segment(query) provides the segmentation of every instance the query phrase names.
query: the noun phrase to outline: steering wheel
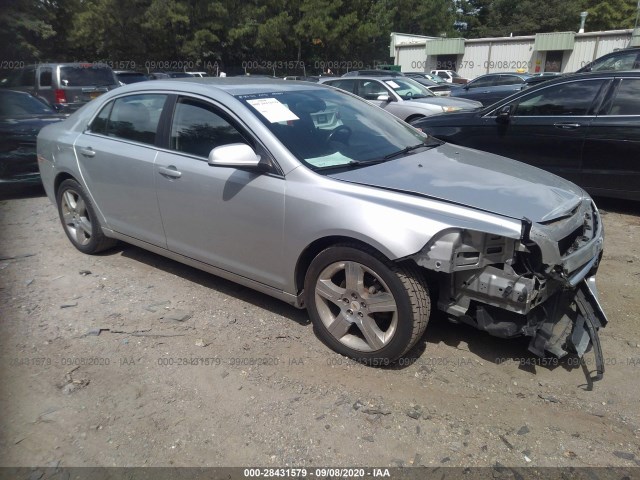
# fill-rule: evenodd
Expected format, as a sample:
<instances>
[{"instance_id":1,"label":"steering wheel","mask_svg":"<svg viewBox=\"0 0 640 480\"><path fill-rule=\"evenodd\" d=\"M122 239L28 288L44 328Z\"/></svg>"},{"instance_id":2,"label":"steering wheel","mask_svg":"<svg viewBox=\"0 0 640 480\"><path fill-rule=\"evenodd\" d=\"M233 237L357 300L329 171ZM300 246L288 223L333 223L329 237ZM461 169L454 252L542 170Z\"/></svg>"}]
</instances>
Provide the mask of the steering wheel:
<instances>
[{"instance_id":1,"label":"steering wheel","mask_svg":"<svg viewBox=\"0 0 640 480\"><path fill-rule=\"evenodd\" d=\"M351 128L345 125L340 125L333 130L327 137L327 142L337 141L342 143L347 144L352 132Z\"/></svg>"},{"instance_id":2,"label":"steering wheel","mask_svg":"<svg viewBox=\"0 0 640 480\"><path fill-rule=\"evenodd\" d=\"M413 96L413 92L411 91L407 91L404 96L408 98L411 98Z\"/></svg>"}]
</instances>

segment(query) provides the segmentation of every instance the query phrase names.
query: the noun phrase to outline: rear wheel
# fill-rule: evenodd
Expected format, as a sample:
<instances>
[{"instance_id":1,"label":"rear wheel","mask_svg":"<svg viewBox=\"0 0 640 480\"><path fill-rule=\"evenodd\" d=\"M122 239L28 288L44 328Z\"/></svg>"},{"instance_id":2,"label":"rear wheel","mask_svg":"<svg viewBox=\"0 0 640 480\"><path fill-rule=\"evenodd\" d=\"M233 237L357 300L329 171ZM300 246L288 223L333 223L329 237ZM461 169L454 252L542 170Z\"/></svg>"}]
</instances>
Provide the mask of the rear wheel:
<instances>
[{"instance_id":1,"label":"rear wheel","mask_svg":"<svg viewBox=\"0 0 640 480\"><path fill-rule=\"evenodd\" d=\"M88 196L80 184L72 179L67 179L60 184L56 196L60 219L68 238L77 249L86 254L93 254L108 249L116 244L116 240L106 237L103 233L96 216L94 208Z\"/></svg>"},{"instance_id":2,"label":"rear wheel","mask_svg":"<svg viewBox=\"0 0 640 480\"><path fill-rule=\"evenodd\" d=\"M337 352L361 362L374 365L389 364L406 353L424 333L430 315L430 302L428 288L417 268L409 265L399 265L390 261L375 251L353 245L337 245L325 249L312 262L307 273L305 284L306 301L309 314L321 340Z\"/></svg>"}]
</instances>

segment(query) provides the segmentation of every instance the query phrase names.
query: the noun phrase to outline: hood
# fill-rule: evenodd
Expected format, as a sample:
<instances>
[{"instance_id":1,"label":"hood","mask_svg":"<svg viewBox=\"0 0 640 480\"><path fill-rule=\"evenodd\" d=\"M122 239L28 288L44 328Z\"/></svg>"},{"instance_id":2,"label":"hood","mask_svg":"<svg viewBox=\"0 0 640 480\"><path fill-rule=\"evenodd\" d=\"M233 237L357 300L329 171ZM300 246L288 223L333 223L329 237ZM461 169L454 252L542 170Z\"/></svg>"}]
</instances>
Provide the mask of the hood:
<instances>
[{"instance_id":1,"label":"hood","mask_svg":"<svg viewBox=\"0 0 640 480\"><path fill-rule=\"evenodd\" d=\"M34 115L27 117L20 117L8 118L4 117L0 118L0 132L7 134L7 133L16 135L33 136L34 140L40 130L47 125L64 120L64 116L55 114L50 114Z\"/></svg>"},{"instance_id":2,"label":"hood","mask_svg":"<svg viewBox=\"0 0 640 480\"><path fill-rule=\"evenodd\" d=\"M334 179L430 197L517 219L527 218L535 222L547 221L558 217L573 209L586 195L582 189L570 182L545 171L501 156L446 144L427 150L419 150L415 153L395 160L330 175Z\"/></svg>"},{"instance_id":3,"label":"hood","mask_svg":"<svg viewBox=\"0 0 640 480\"><path fill-rule=\"evenodd\" d=\"M418 98L410 100L404 100L412 103L422 103L447 107L459 107L467 110L472 109L477 109L483 107L482 103L476 101L463 98L439 97L429 97L425 98Z\"/></svg>"}]
</instances>

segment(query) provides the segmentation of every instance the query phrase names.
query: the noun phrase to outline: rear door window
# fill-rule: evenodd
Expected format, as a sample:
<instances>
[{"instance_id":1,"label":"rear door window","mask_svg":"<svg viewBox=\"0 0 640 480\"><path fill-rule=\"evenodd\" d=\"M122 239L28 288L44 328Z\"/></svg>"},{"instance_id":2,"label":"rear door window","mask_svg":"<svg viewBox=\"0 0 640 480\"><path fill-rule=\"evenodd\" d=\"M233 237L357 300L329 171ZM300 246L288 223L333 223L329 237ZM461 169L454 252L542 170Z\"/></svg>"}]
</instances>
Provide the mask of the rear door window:
<instances>
[{"instance_id":1,"label":"rear door window","mask_svg":"<svg viewBox=\"0 0 640 480\"><path fill-rule=\"evenodd\" d=\"M495 86L502 85L515 85L524 83L524 81L521 77L514 75L500 75L496 81Z\"/></svg>"},{"instance_id":2,"label":"rear door window","mask_svg":"<svg viewBox=\"0 0 640 480\"><path fill-rule=\"evenodd\" d=\"M622 80L617 90L617 92L608 115L614 115L625 116L632 115L636 116L640 115L640 78L627 78Z\"/></svg>"},{"instance_id":3,"label":"rear door window","mask_svg":"<svg viewBox=\"0 0 640 480\"><path fill-rule=\"evenodd\" d=\"M338 80L327 82L326 83L331 86L347 91L351 93L355 93L356 92L355 87L355 80L350 80L344 79L346 80Z\"/></svg>"},{"instance_id":4,"label":"rear door window","mask_svg":"<svg viewBox=\"0 0 640 480\"><path fill-rule=\"evenodd\" d=\"M160 117L167 95L161 94L140 94L119 98L104 107L92 123L90 128L92 132L151 145L155 144L157 131Z\"/></svg>"},{"instance_id":5,"label":"rear door window","mask_svg":"<svg viewBox=\"0 0 640 480\"><path fill-rule=\"evenodd\" d=\"M477 79L469 83L468 87L473 88L488 87L493 85L496 79L496 76L492 75L487 75L487 76L480 78Z\"/></svg>"},{"instance_id":6,"label":"rear door window","mask_svg":"<svg viewBox=\"0 0 640 480\"><path fill-rule=\"evenodd\" d=\"M42 87L51 87L52 85L52 68L50 67L45 67L40 70L39 79L39 86Z\"/></svg>"}]
</instances>

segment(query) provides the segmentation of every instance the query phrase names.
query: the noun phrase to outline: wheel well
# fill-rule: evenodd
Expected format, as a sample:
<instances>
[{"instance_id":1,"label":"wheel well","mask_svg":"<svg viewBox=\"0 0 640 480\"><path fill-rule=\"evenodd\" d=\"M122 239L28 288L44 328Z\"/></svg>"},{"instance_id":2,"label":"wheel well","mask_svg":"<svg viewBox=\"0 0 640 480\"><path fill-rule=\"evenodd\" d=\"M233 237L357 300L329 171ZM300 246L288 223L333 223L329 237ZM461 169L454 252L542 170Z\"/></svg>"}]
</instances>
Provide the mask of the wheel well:
<instances>
[{"instance_id":1,"label":"wheel well","mask_svg":"<svg viewBox=\"0 0 640 480\"><path fill-rule=\"evenodd\" d=\"M68 173L64 172L62 172L55 178L54 187L54 195L58 196L57 195L57 192L59 187L62 182L68 179L72 179L75 180L73 176Z\"/></svg>"},{"instance_id":2,"label":"wheel well","mask_svg":"<svg viewBox=\"0 0 640 480\"><path fill-rule=\"evenodd\" d=\"M305 278L308 268L315 257L323 250L333 245L348 243L353 245L357 245L371 249L372 249L384 256L381 252L365 242L348 237L338 236L331 236L316 240L312 243L303 251L298 260L295 271L296 292L301 292L304 287Z\"/></svg>"}]
</instances>

